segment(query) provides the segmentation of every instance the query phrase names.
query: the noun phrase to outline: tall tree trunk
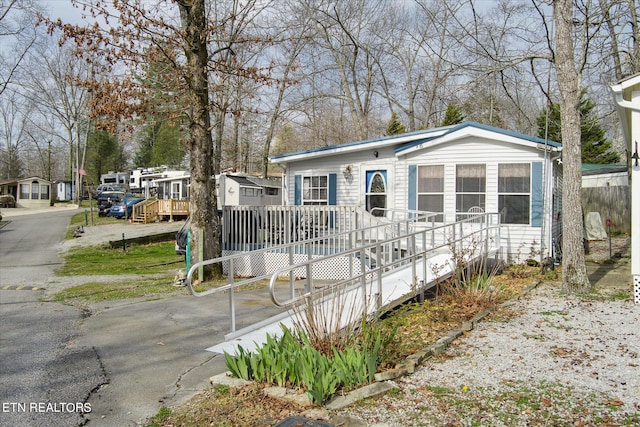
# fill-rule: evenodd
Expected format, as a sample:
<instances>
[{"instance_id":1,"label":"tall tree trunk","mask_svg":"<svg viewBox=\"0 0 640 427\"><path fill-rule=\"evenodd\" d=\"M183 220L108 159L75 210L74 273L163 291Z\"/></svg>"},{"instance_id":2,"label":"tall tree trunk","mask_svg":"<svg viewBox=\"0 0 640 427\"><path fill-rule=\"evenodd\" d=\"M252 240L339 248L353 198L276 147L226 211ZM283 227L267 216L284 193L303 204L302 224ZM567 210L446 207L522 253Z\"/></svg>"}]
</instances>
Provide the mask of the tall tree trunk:
<instances>
[{"instance_id":1,"label":"tall tree trunk","mask_svg":"<svg viewBox=\"0 0 640 427\"><path fill-rule=\"evenodd\" d=\"M213 168L213 143L211 134L209 107L207 65L208 61L205 4L205 0L183 0L178 2L182 24L186 39L185 54L188 64L187 81L192 110L190 117L188 141L191 177L190 190L190 202L192 245L192 255L195 259L204 260L219 257L221 253L218 228L217 202L215 192L215 178Z\"/></svg>"},{"instance_id":2,"label":"tall tree trunk","mask_svg":"<svg viewBox=\"0 0 640 427\"><path fill-rule=\"evenodd\" d=\"M572 35L573 23L573 0L555 0L554 5L554 14L556 25L556 57L557 77L560 94L560 106L562 129L563 152L562 156L563 168L563 185L562 190L563 208L562 223L563 243L563 285L566 291L574 293L587 290L590 286L586 271L583 240L583 221L581 207L581 138L579 109L580 95L580 76L577 70L574 58L574 47Z\"/></svg>"}]
</instances>

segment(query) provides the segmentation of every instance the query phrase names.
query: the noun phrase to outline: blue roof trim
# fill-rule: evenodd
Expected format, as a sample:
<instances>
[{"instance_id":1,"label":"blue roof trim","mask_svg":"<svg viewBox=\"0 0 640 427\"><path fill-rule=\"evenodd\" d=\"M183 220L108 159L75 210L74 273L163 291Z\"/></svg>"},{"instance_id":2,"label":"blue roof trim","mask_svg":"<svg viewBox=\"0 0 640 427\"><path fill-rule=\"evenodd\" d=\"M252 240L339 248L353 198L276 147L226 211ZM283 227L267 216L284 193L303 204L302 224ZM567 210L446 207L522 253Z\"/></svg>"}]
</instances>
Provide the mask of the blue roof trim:
<instances>
[{"instance_id":1,"label":"blue roof trim","mask_svg":"<svg viewBox=\"0 0 640 427\"><path fill-rule=\"evenodd\" d=\"M298 151L270 156L271 161L280 160L302 155L316 153L328 152L343 148L373 145L403 137L423 135L425 137L401 145L395 148L394 152L397 154L403 151L437 138L439 138L467 127L473 127L525 140L538 144L547 144L552 147L559 148L563 145L553 141L546 141L540 138L471 121L466 121L457 125L441 127L405 133L404 134L379 137L359 141L355 141L336 145ZM438 133L438 135L430 135L434 133ZM439 134L444 131L444 134Z\"/></svg>"},{"instance_id":2,"label":"blue roof trim","mask_svg":"<svg viewBox=\"0 0 640 427\"><path fill-rule=\"evenodd\" d=\"M473 127L521 139L538 144L546 144L552 147L557 148L562 147L562 144L552 141L547 141L541 138L536 137L487 125L471 121L466 121L452 127L443 135L426 139L421 141L414 141L402 145L394 150L396 154L421 144L430 139L435 139L443 137L447 135L468 127Z\"/></svg>"},{"instance_id":3,"label":"blue roof trim","mask_svg":"<svg viewBox=\"0 0 640 427\"><path fill-rule=\"evenodd\" d=\"M342 148L351 147L373 145L382 142L404 137L415 135L428 134L446 129L448 127L443 127L441 128L436 128L425 130L414 131L396 135L385 136L367 139L367 140L354 141L346 143L323 147L298 151L270 156L270 158L274 160L287 158L288 157L333 150ZM430 139L432 137L426 137L426 139ZM420 141L424 141L422 138Z\"/></svg>"}]
</instances>

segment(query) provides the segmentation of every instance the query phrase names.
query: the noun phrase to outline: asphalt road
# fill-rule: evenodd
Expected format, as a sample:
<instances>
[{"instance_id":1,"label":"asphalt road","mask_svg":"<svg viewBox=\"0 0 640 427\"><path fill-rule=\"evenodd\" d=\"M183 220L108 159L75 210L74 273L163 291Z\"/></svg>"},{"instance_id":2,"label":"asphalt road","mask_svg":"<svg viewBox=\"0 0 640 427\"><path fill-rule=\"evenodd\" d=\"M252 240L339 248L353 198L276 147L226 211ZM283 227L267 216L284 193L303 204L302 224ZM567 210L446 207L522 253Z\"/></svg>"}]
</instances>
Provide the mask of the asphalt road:
<instances>
[{"instance_id":1,"label":"asphalt road","mask_svg":"<svg viewBox=\"0 0 640 427\"><path fill-rule=\"evenodd\" d=\"M48 214L10 217L12 222L0 231L0 378L0 396L3 406L0 416L0 426L65 426L80 425L116 427L140 425L162 407L180 404L208 386L210 377L226 370L223 356L205 351L208 347L220 343L229 331L228 308L228 295L199 298L184 296L150 300L143 299L101 303L79 309L54 303L38 302L38 295L64 287L64 278L52 276L54 270L61 262L57 252L64 247L60 243L70 215ZM272 306L265 291L236 294L237 328L242 327L277 313L278 309ZM30 411L31 403L77 402L90 406L91 413L38 412ZM51 287L47 291L1 290L5 285ZM96 238L101 232L88 228L81 239Z\"/></svg>"},{"instance_id":2,"label":"asphalt road","mask_svg":"<svg viewBox=\"0 0 640 427\"><path fill-rule=\"evenodd\" d=\"M57 255L57 246L64 235L72 211L60 211L44 215L28 215L11 218L11 222L0 230L0 338L0 400L2 404L0 426L72 426L84 423L82 410L86 409L84 404L91 390L103 383L105 379L98 357L92 347L71 346L79 330L83 315L82 311L75 308L58 304L38 301L44 290L18 290L19 287L42 289L62 261ZM3 290L8 286L14 289Z\"/></svg>"}]
</instances>

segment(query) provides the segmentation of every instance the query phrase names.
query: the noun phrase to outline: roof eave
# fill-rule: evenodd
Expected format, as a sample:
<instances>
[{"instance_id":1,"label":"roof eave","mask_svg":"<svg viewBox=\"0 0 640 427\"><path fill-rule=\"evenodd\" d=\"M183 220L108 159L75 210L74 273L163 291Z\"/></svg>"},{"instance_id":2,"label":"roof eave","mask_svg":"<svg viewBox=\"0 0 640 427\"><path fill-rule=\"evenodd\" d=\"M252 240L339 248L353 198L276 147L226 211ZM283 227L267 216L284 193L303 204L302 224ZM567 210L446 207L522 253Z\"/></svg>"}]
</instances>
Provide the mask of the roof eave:
<instances>
[{"instance_id":1,"label":"roof eave","mask_svg":"<svg viewBox=\"0 0 640 427\"><path fill-rule=\"evenodd\" d=\"M447 132L449 127L445 128L440 128L430 131L414 132L400 135L396 137L386 137L383 139L378 139L345 144L322 148L302 151L289 154L277 155L269 157L269 162L282 164L296 161L335 155L341 155L361 151L365 149L377 149L406 143L428 138L439 136Z\"/></svg>"},{"instance_id":2,"label":"roof eave","mask_svg":"<svg viewBox=\"0 0 640 427\"><path fill-rule=\"evenodd\" d=\"M476 137L480 137L492 140L527 146L534 146L540 149L558 152L562 150L562 146L557 143L551 141L547 141L537 138L523 138L506 132L500 132L496 130L486 129L471 125L467 125L451 131L442 137L430 139L421 144L415 144L408 147L399 147L396 151L396 156L406 155L421 149L425 148L427 144L431 145L442 144L470 136ZM497 133L501 137L496 137Z\"/></svg>"}]
</instances>

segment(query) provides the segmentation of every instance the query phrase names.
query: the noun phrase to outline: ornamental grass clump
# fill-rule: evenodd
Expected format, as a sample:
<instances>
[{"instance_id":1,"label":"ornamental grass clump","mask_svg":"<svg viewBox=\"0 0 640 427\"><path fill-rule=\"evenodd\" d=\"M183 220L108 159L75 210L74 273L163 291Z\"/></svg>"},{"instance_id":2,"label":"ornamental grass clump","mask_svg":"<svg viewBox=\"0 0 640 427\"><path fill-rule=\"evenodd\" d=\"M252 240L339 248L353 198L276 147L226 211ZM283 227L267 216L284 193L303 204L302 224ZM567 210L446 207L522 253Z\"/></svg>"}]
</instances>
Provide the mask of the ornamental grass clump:
<instances>
[{"instance_id":1,"label":"ornamental grass clump","mask_svg":"<svg viewBox=\"0 0 640 427\"><path fill-rule=\"evenodd\" d=\"M496 259L491 263L489 258L483 255L483 247L484 243L476 239L471 239L459 247L455 244L450 244L454 266L454 270L450 279L440 287L444 293L463 305L476 306L487 306L496 302L501 289L495 285L494 277L502 267L501 262Z\"/></svg>"}]
</instances>

